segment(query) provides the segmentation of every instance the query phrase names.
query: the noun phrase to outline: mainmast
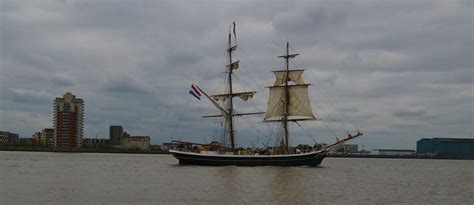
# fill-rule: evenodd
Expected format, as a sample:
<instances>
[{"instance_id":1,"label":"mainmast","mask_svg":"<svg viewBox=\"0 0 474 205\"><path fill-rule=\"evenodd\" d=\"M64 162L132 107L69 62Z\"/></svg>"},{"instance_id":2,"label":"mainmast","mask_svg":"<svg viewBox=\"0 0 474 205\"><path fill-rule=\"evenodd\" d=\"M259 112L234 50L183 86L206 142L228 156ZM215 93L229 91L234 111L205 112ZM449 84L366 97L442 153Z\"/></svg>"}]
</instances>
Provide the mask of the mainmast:
<instances>
[{"instance_id":1,"label":"mainmast","mask_svg":"<svg viewBox=\"0 0 474 205\"><path fill-rule=\"evenodd\" d=\"M285 110L284 108L285 112L283 118L284 135L284 139L281 140L283 140L284 148L285 153L288 153L288 129L289 103L289 93L288 80L285 80L285 104L284 102ZM286 79L289 79L289 43L287 40L286 51L286 56L284 57L286 62Z\"/></svg>"},{"instance_id":2,"label":"mainmast","mask_svg":"<svg viewBox=\"0 0 474 205\"><path fill-rule=\"evenodd\" d=\"M231 41L231 34L229 31L228 40L228 49L227 49L229 57L229 63L228 78L229 90L229 94L231 97L229 99L229 103L228 112L229 116L230 116L228 120L229 126L229 135L231 143L231 148L234 152L235 146L234 136L233 117L233 99L232 94L233 96L232 83L232 78L233 68L232 63L233 65L232 58L232 53L234 49L235 51L237 46L233 49Z\"/></svg>"},{"instance_id":3,"label":"mainmast","mask_svg":"<svg viewBox=\"0 0 474 205\"><path fill-rule=\"evenodd\" d=\"M273 71L276 77L275 82L273 86L268 87L270 90L267 111L265 114L264 122L281 122L284 129L284 134L282 140L284 153L289 153L289 133L288 122L293 121L312 120L316 119L312 112L308 94L309 85L304 82L301 76L304 70L302 69L289 69L289 59L297 56L300 54L289 54L289 42L286 43L286 54L278 57L285 59L285 66L284 70ZM294 82L291 84L288 82Z\"/></svg>"}]
</instances>

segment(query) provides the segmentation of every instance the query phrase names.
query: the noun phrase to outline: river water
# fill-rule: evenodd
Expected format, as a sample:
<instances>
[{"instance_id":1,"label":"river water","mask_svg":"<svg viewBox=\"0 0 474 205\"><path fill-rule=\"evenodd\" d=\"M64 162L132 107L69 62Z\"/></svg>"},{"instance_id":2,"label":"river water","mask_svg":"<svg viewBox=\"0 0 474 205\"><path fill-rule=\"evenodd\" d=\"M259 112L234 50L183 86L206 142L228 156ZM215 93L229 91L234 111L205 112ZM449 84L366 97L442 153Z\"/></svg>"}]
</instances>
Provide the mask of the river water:
<instances>
[{"instance_id":1,"label":"river water","mask_svg":"<svg viewBox=\"0 0 474 205\"><path fill-rule=\"evenodd\" d=\"M383 159L337 158L326 158L319 167L215 167L182 166L170 155L134 154L61 153L33 152L0 152L0 204L220 204L474 204L474 160Z\"/></svg>"}]
</instances>

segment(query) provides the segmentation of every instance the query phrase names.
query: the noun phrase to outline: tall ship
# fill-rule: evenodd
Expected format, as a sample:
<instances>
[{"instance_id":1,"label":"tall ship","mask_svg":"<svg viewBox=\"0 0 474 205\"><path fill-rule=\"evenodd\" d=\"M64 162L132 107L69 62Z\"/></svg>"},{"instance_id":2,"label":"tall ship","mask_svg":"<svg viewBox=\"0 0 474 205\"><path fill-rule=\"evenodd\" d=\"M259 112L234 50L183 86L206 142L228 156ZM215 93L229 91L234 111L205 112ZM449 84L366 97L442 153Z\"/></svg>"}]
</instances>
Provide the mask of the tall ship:
<instances>
[{"instance_id":1,"label":"tall ship","mask_svg":"<svg viewBox=\"0 0 474 205\"><path fill-rule=\"evenodd\" d=\"M278 57L285 61L285 68L281 70L272 71L276 78L273 85L267 87L269 90L267 109L265 113L261 112L247 113L236 113L234 107L234 98L241 98L244 102L256 95L256 91L234 92L232 82L234 73L239 67L240 61L233 61L233 54L237 49L235 34L235 22L233 25L234 45L232 42L232 34L229 30L227 51L228 57L228 63L226 66L226 77L227 84L225 93L216 95L209 95L202 89L198 86L193 84L190 93L198 98L202 95L210 101L220 113L219 115L205 116L206 117L220 117L224 119L226 131L222 140L229 141L228 146L224 146L220 143L216 142L209 144L205 144L177 141L173 141L173 148L169 151L175 158L179 160L179 164L190 165L219 166L231 165L236 166L318 166L327 155L329 151L338 145L363 135L358 129L356 134L352 134L348 133L344 138L324 147L316 146L302 152L297 152L289 148L289 141L291 134L289 128L289 123L297 123L300 121L306 121L317 120L312 111L308 92L310 84L305 83L302 77L304 69L290 69L289 60L299 55L298 53L292 54L289 51L289 42L286 43L286 53ZM249 115L260 115L264 114L263 122L270 123L278 123L283 129L280 146L271 152L261 153L249 153L236 147L236 134L235 117Z\"/></svg>"}]
</instances>

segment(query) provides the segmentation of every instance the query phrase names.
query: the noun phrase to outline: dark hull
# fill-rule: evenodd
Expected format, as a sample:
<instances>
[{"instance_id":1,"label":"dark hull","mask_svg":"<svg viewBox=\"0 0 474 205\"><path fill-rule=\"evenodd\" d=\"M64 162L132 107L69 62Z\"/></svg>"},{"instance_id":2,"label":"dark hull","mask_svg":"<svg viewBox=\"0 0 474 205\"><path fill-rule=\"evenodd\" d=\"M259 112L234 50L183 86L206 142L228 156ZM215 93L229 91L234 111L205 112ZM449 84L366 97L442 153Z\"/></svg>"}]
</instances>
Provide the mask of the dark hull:
<instances>
[{"instance_id":1,"label":"dark hull","mask_svg":"<svg viewBox=\"0 0 474 205\"><path fill-rule=\"evenodd\" d=\"M319 165L326 156L326 152L316 152L303 154L299 154L284 156L280 155L270 156L252 156L244 155L240 156L218 155L210 155L191 153L175 151L169 151L173 156L179 160L179 164L190 165L215 166L315 166Z\"/></svg>"}]
</instances>

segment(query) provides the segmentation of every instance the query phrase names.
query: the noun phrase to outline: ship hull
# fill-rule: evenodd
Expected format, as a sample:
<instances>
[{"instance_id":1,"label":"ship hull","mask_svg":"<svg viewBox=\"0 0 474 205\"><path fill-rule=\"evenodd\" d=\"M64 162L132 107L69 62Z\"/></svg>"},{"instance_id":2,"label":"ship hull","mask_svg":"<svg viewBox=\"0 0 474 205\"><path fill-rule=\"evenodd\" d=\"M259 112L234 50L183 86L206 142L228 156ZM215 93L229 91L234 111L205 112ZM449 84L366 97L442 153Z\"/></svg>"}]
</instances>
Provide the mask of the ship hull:
<instances>
[{"instance_id":1,"label":"ship hull","mask_svg":"<svg viewBox=\"0 0 474 205\"><path fill-rule=\"evenodd\" d=\"M215 155L204 154L185 152L171 150L170 152L173 156L179 160L179 164L188 165L215 166L315 166L319 165L326 156L326 152L313 152L301 154L281 155Z\"/></svg>"}]
</instances>

